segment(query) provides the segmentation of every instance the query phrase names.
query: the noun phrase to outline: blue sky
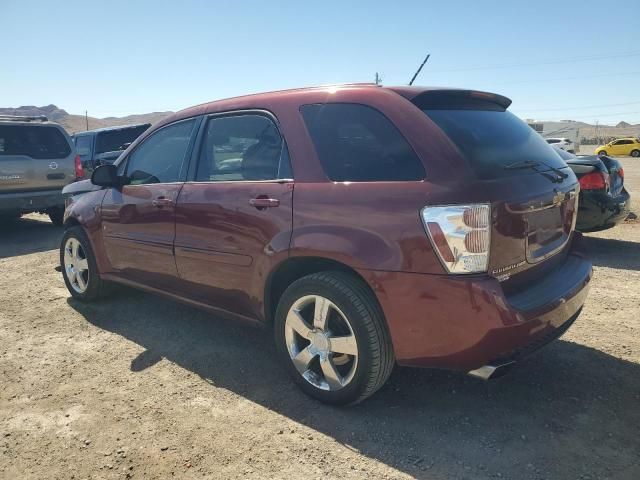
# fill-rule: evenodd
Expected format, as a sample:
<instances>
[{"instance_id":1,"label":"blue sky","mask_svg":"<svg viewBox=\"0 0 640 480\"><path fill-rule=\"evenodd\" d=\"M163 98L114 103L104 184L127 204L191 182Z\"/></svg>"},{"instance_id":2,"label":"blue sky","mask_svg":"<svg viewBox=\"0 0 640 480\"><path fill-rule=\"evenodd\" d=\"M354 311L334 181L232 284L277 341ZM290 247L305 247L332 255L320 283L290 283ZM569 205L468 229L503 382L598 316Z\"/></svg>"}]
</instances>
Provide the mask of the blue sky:
<instances>
[{"instance_id":1,"label":"blue sky","mask_svg":"<svg viewBox=\"0 0 640 480\"><path fill-rule=\"evenodd\" d=\"M640 124L640 9L637 0L609 3L582 1L464 1L366 2L190 1L74 1L42 2L18 0L0 0L3 51L0 69L0 107L55 104L71 113L85 113L100 117L165 110L177 110L198 103L241 94L317 84L373 80L377 70L386 85L406 84L427 52L433 55L415 84L466 87L497 92L513 98L512 111L525 118L554 119L573 118L589 122L614 123L622 120Z\"/></svg>"}]
</instances>

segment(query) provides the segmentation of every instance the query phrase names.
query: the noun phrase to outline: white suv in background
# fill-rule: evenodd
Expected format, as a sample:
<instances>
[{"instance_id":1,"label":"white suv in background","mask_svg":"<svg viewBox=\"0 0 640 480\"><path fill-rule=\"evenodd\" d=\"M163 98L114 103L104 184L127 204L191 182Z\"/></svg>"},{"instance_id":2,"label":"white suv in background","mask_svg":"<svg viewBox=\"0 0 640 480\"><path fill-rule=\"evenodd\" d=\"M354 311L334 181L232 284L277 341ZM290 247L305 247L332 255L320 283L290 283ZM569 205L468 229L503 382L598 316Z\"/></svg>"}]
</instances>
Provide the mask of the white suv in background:
<instances>
[{"instance_id":1,"label":"white suv in background","mask_svg":"<svg viewBox=\"0 0 640 480\"><path fill-rule=\"evenodd\" d=\"M570 153L575 153L575 146L573 141L567 138L546 138L547 143L551 145L552 147L566 151Z\"/></svg>"}]
</instances>

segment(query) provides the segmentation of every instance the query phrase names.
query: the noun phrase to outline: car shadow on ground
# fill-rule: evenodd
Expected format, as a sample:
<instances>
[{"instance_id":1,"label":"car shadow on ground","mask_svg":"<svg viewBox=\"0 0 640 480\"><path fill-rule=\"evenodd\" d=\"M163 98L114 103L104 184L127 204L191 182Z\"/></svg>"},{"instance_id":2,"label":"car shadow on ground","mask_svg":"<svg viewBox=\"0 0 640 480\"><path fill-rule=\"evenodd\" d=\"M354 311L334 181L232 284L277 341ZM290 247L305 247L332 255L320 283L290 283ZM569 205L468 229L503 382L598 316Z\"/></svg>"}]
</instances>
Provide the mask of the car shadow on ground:
<instances>
[{"instance_id":1,"label":"car shadow on ground","mask_svg":"<svg viewBox=\"0 0 640 480\"><path fill-rule=\"evenodd\" d=\"M594 266L606 267L618 269L633 270L640 270L640 243L629 241L586 235L583 238L592 260Z\"/></svg>"},{"instance_id":2,"label":"car shadow on ground","mask_svg":"<svg viewBox=\"0 0 640 480\"><path fill-rule=\"evenodd\" d=\"M57 249L62 236L63 228L54 226L45 215L31 215L16 220L4 221L0 225L0 258L4 258L23 255Z\"/></svg>"},{"instance_id":3,"label":"car shadow on ground","mask_svg":"<svg viewBox=\"0 0 640 480\"><path fill-rule=\"evenodd\" d=\"M371 398L358 406L346 408L330 407L309 399L296 388L276 358L271 331L242 326L164 299L137 292L125 292L117 297L98 304L86 305L70 299L69 304L95 326L122 336L145 348L144 352L131 360L130 372L137 374L151 367L164 358L205 379L213 386L226 389L326 435L364 455L418 478L491 478L517 464L522 470L521 478L578 478L583 474L596 478L632 478L636 474L640 444L636 429L640 422L640 366L585 346L562 340L553 343L524 361L507 376L487 383L453 372L396 368L387 384Z\"/></svg>"}]
</instances>

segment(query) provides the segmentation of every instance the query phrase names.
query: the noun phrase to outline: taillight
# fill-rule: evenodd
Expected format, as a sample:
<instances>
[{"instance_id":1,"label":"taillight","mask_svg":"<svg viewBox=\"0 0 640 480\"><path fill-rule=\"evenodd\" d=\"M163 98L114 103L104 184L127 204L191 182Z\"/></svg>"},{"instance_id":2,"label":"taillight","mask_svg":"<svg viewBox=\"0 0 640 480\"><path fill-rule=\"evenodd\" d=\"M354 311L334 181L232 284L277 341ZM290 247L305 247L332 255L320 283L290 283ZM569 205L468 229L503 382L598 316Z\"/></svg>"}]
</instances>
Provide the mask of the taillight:
<instances>
[{"instance_id":1,"label":"taillight","mask_svg":"<svg viewBox=\"0 0 640 480\"><path fill-rule=\"evenodd\" d=\"M599 171L595 172L592 172L582 176L579 180L581 190L595 190L606 189L609 184L609 175Z\"/></svg>"},{"instance_id":2,"label":"taillight","mask_svg":"<svg viewBox=\"0 0 640 480\"><path fill-rule=\"evenodd\" d=\"M620 169L619 167L618 173L619 177L623 180L624 180L624 171L622 167Z\"/></svg>"},{"instance_id":3,"label":"taillight","mask_svg":"<svg viewBox=\"0 0 640 480\"><path fill-rule=\"evenodd\" d=\"M76 179L80 179L84 178L84 172L81 160L81 156L77 155L75 157L75 175Z\"/></svg>"},{"instance_id":4,"label":"taillight","mask_svg":"<svg viewBox=\"0 0 640 480\"><path fill-rule=\"evenodd\" d=\"M469 205L429 206L423 208L421 214L427 233L442 263L449 273L478 273L486 271L489 257L490 235L490 205L485 204Z\"/></svg>"}]
</instances>

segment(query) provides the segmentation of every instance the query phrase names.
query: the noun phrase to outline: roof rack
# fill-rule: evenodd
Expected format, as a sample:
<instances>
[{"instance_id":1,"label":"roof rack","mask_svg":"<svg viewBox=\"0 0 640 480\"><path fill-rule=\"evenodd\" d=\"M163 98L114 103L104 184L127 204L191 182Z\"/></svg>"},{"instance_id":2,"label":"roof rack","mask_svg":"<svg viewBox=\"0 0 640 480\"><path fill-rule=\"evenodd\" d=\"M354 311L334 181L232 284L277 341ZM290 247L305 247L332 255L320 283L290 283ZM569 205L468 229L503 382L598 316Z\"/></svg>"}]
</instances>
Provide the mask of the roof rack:
<instances>
[{"instance_id":1,"label":"roof rack","mask_svg":"<svg viewBox=\"0 0 640 480\"><path fill-rule=\"evenodd\" d=\"M6 115L0 115L0 121L22 121L29 122L36 121L45 122L49 120L45 115L31 116Z\"/></svg>"}]
</instances>

